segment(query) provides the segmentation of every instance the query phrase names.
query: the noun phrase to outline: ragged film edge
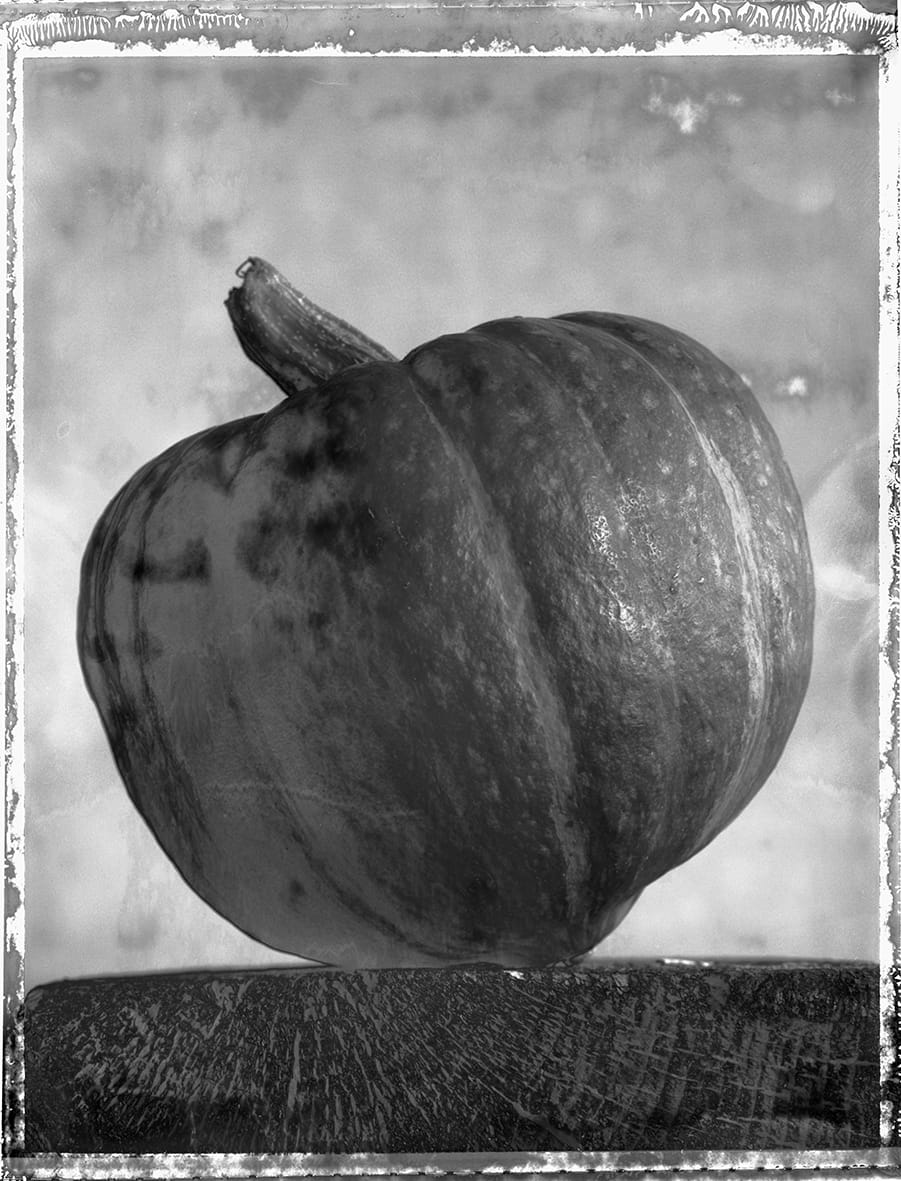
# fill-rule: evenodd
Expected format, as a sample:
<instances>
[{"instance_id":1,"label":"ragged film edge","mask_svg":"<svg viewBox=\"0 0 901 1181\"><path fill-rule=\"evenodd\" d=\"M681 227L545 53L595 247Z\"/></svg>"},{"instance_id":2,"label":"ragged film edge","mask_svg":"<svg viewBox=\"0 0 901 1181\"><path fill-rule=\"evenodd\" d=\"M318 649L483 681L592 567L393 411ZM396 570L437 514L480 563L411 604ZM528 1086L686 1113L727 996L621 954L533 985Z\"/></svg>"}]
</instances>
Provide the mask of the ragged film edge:
<instances>
[{"instance_id":1,"label":"ragged film edge","mask_svg":"<svg viewBox=\"0 0 901 1181\"><path fill-rule=\"evenodd\" d=\"M897 34L897 11L879 2L798 0L788 3L753 3L748 0L672 0L666 3L576 0L572 3L479 3L448 6L436 0L413 3L329 3L322 0L268 7L247 4L202 8L162 3L134 5L102 0L67 11L64 1L16 16L10 11L7 32L12 48L48 46L63 41L101 40L127 46L139 43L158 49L174 38L206 35L223 47L234 44L236 32L245 34L259 50L300 49L306 30L321 24L333 30L333 37L304 43L303 47L349 52L385 52L376 44L366 45L366 26L375 25L374 43L379 41L386 8L401 19L406 9L418 16L447 17L449 12L469 14L490 32L447 44L446 28L461 26L440 21L439 44L421 45L408 52L516 52L593 51L625 49L654 52L709 42L708 53L744 42L747 48L826 49L835 40L853 50L890 49ZM562 18L566 18L566 46L554 41ZM272 12L278 14L281 39L273 37ZM554 18L545 24L545 43L541 44L541 13ZM516 36L528 26L529 38Z\"/></svg>"},{"instance_id":2,"label":"ragged film edge","mask_svg":"<svg viewBox=\"0 0 901 1181\"><path fill-rule=\"evenodd\" d=\"M188 37L224 48L249 38L256 50L281 48L271 36L271 15L262 10L226 11L94 4L74 12L54 11L11 16L5 28L11 117L7 142L8 180L8 332L5 368L7 394L7 606L5 708L7 793L6 822L7 899L5 941L7 971L4 1052L5 1113L4 1150L23 1144L21 1034L10 1017L22 999L23 891L22 797L11 769L21 764L22 717L21 504L21 399L19 395L21 324L16 329L17 295L22 289L16 241L16 194L21 178L21 130L15 109L17 50L100 40L112 45L157 48ZM899 1157L891 1148L866 1152L656 1153L530 1154L517 1158L495 1153L468 1159L437 1154L425 1158L270 1156L53 1156L7 1161L10 1173L32 1177L269 1176L457 1175L622 1172L638 1175L702 1171L712 1174L789 1169L823 1176L846 1171L898 1169ZM898 385L898 217L893 203L889 231L883 219L883 378L890 382L882 408L891 432L883 433L882 486L888 493L880 524L883 531L883 616L881 634L882 718L881 763L883 843L883 1026L887 1039L883 1055L883 1137L897 1143L899 1101L898 1068L897 952L898 718L899 459L901 432L891 393ZM818 48L812 38L844 38L852 49L892 51L897 33L896 14L872 11L860 3L798 4L696 3L611 5L608 20L623 25L623 45L636 45L648 33L660 44L680 38L694 40L722 30L747 36L746 48L766 51L768 39L798 36L799 47ZM522 52L514 40L472 38L444 52ZM289 11L295 33L316 12L333 25L343 19L333 6L311 4ZM897 173L897 123L886 119L883 131L883 170L890 152ZM897 202L897 180L883 182L883 200ZM311 46L341 53L346 43L338 38ZM898 94L891 85L886 56L883 94ZM354 19L378 17L374 7L354 11ZM510 5L499 14L513 18L521 6ZM585 5L570 8L575 23ZM584 45L569 52L601 52ZM366 52L360 40L352 48Z\"/></svg>"},{"instance_id":3,"label":"ragged film edge","mask_svg":"<svg viewBox=\"0 0 901 1181\"><path fill-rule=\"evenodd\" d=\"M879 708L880 736L880 853L882 861L880 884L880 936L882 1037L881 1041L882 1141L897 1144L901 1135L901 1009L901 970L897 961L901 924L899 913L899 722L899 589L901 585L901 530L899 510L901 495L901 406L897 397L901 386L901 321L899 317L899 234L901 230L901 175L899 171L899 90L896 49L880 61L880 329L879 333L880 413L880 515L879 526L880 587Z\"/></svg>"},{"instance_id":4,"label":"ragged film edge","mask_svg":"<svg viewBox=\"0 0 901 1181\"><path fill-rule=\"evenodd\" d=\"M185 1179L198 1177L223 1178L351 1177L536 1176L611 1174L628 1176L630 1181L703 1172L710 1181L721 1177L765 1174L772 1171L789 1171L823 1181L854 1171L867 1177L889 1170L898 1172L899 1156L889 1148L866 1151L731 1152L727 1150L646 1152L548 1153L442 1153L392 1156L362 1153L337 1156L300 1155L184 1154L157 1155L59 1154L8 1161L9 1174L35 1181L113 1181L161 1177Z\"/></svg>"},{"instance_id":5,"label":"ragged film edge","mask_svg":"<svg viewBox=\"0 0 901 1181\"><path fill-rule=\"evenodd\" d=\"M2 1011L3 1079L3 1137L4 1153L22 1142L24 1135L24 1049L21 1024L24 1005L24 803L22 793L24 752L23 613L23 533L22 400L19 382L22 369L22 328L18 302L21 289L21 260L17 228L21 215L21 143L18 77L18 64L6 38L7 119L2 132L7 173L6 260L6 300L7 332L2 364L6 403L6 445L4 452L6 587L5 601L4 754L5 805L3 815L5 880L4 930L4 1003Z\"/></svg>"}]
</instances>

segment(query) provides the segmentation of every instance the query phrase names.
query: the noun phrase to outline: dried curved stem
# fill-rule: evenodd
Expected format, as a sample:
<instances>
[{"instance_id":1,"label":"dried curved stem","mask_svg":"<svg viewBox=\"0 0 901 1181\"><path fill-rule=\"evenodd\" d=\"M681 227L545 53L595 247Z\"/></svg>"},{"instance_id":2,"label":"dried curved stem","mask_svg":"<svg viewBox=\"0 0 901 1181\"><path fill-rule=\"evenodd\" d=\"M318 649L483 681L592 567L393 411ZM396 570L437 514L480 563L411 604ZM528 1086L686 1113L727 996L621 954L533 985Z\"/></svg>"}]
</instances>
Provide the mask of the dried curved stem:
<instances>
[{"instance_id":1,"label":"dried curved stem","mask_svg":"<svg viewBox=\"0 0 901 1181\"><path fill-rule=\"evenodd\" d=\"M347 368L368 361L392 361L396 359L391 353L347 323L318 306L297 290L270 264L256 257L250 257L236 270L243 283L229 292L226 306L240 344L250 359L264 370L288 396L304 390Z\"/></svg>"}]
</instances>

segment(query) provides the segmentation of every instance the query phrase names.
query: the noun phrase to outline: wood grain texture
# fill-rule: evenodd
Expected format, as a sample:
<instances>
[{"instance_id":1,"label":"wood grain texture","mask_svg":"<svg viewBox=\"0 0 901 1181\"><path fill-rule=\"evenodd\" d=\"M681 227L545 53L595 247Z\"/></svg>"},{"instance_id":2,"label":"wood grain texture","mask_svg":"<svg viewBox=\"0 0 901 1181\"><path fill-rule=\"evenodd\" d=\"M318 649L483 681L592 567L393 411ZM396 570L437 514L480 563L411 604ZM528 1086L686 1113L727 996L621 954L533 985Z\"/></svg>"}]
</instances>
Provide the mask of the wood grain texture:
<instances>
[{"instance_id":1,"label":"wood grain texture","mask_svg":"<svg viewBox=\"0 0 901 1181\"><path fill-rule=\"evenodd\" d=\"M64 981L34 988L25 1001L26 1152L406 1153L878 1147L879 1140L879 969L869 964L631 962L516 972L494 969L233 971Z\"/></svg>"}]
</instances>

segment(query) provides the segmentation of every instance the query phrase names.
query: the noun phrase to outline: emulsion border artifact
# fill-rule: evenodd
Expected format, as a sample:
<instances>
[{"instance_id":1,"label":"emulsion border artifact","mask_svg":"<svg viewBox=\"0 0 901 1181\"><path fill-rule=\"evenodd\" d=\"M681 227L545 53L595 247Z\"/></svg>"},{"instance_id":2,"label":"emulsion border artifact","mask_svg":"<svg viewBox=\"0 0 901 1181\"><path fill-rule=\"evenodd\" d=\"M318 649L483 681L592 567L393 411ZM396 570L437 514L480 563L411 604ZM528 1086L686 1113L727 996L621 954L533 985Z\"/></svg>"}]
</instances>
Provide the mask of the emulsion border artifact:
<instances>
[{"instance_id":1,"label":"emulsion border artifact","mask_svg":"<svg viewBox=\"0 0 901 1181\"><path fill-rule=\"evenodd\" d=\"M6 676L5 680L6 872L4 1051L4 1149L8 1174L38 1178L359 1176L542 1175L565 1173L620 1173L642 1177L701 1171L714 1176L787 1170L826 1177L854 1170L880 1172L900 1169L899 1132L898 942L899 930L898 628L899 624L899 342L899 84L896 5L881 3L764 3L700 0L660 3L573 3L564 4L225 4L24 3L0 5L0 30L7 70L7 348L3 358L7 396L6 501ZM24 996L24 805L23 535L22 406L23 337L29 328L22 323L23 65L31 57L330 55L575 55L798 55L870 53L880 56L880 694L880 780L881 826L880 925L883 1102L881 1143L866 1152L502 1153L409 1156L75 1155L23 1156L25 1090L20 1014Z\"/></svg>"}]
</instances>

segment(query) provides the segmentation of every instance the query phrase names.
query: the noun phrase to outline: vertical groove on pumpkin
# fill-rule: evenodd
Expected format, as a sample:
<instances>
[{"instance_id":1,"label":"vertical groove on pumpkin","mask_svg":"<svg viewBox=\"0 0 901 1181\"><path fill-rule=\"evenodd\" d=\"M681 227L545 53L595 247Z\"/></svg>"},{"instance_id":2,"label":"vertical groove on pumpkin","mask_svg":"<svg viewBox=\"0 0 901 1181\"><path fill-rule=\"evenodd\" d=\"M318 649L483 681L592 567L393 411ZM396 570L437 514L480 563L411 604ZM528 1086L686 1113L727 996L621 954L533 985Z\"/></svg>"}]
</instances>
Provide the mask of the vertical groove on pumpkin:
<instances>
[{"instance_id":1,"label":"vertical groove on pumpkin","mask_svg":"<svg viewBox=\"0 0 901 1181\"><path fill-rule=\"evenodd\" d=\"M395 361L395 356L355 328L318 306L297 290L270 264L252 256L237 269L242 284L229 292L226 306L239 341L247 356L274 380L287 396L303 391L352 366L369 361Z\"/></svg>"}]
</instances>

